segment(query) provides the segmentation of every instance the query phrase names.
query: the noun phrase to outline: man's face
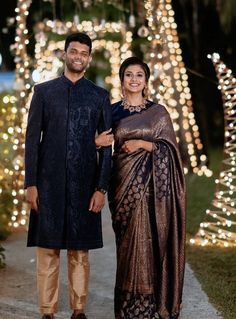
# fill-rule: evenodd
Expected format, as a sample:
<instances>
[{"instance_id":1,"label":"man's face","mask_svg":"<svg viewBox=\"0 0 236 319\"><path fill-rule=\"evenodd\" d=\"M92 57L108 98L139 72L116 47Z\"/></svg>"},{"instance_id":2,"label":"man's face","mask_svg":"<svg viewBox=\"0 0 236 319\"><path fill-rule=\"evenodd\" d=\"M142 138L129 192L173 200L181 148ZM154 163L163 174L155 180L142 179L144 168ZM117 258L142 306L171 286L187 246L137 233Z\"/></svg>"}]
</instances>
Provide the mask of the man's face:
<instances>
[{"instance_id":1,"label":"man's face","mask_svg":"<svg viewBox=\"0 0 236 319\"><path fill-rule=\"evenodd\" d=\"M86 69L88 65L91 60L91 56L89 51L89 47L85 44L76 41L74 42L70 42L66 52L64 54L64 59L66 66L68 70L69 71L73 73L82 73Z\"/></svg>"}]
</instances>

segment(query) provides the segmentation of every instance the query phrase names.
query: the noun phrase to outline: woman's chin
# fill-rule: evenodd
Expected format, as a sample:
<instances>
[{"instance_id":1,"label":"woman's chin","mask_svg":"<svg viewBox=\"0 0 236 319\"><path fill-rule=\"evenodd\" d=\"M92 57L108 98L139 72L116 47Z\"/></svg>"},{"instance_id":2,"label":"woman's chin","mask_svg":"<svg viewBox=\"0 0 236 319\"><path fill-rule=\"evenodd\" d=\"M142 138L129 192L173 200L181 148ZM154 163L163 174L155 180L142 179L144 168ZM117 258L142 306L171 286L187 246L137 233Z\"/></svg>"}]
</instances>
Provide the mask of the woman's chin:
<instances>
[{"instance_id":1,"label":"woman's chin","mask_svg":"<svg viewBox=\"0 0 236 319\"><path fill-rule=\"evenodd\" d=\"M141 95L142 91L142 90L139 89L141 88L129 88L127 91L130 93L135 93L139 94L140 93Z\"/></svg>"}]
</instances>

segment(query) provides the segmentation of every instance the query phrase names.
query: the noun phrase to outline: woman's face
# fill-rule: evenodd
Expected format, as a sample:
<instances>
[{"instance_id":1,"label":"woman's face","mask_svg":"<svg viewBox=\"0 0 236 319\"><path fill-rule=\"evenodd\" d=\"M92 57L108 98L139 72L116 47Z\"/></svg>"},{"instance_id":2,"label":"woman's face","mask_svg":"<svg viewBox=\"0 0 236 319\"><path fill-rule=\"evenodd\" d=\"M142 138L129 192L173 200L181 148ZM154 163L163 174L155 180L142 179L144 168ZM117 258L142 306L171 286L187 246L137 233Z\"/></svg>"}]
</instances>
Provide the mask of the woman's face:
<instances>
[{"instance_id":1,"label":"woman's face","mask_svg":"<svg viewBox=\"0 0 236 319\"><path fill-rule=\"evenodd\" d=\"M138 93L142 94L142 92L146 84L145 72L144 71L140 65L130 65L125 69L124 73L123 88L126 93Z\"/></svg>"}]
</instances>

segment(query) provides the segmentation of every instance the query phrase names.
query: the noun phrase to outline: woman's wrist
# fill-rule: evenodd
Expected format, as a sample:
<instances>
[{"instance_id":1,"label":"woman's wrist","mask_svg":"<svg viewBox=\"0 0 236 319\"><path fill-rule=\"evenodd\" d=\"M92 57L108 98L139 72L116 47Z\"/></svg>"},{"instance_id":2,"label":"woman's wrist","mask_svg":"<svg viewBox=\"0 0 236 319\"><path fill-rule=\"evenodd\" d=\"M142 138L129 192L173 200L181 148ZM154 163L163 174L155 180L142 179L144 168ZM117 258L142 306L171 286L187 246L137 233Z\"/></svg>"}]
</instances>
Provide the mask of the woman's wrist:
<instances>
[{"instance_id":1,"label":"woman's wrist","mask_svg":"<svg viewBox=\"0 0 236 319\"><path fill-rule=\"evenodd\" d=\"M142 148L149 152L153 151L152 150L152 143L147 141L141 140L140 141L140 148Z\"/></svg>"},{"instance_id":2,"label":"woman's wrist","mask_svg":"<svg viewBox=\"0 0 236 319\"><path fill-rule=\"evenodd\" d=\"M142 140L138 140L138 144L139 148L144 148L144 141Z\"/></svg>"}]
</instances>

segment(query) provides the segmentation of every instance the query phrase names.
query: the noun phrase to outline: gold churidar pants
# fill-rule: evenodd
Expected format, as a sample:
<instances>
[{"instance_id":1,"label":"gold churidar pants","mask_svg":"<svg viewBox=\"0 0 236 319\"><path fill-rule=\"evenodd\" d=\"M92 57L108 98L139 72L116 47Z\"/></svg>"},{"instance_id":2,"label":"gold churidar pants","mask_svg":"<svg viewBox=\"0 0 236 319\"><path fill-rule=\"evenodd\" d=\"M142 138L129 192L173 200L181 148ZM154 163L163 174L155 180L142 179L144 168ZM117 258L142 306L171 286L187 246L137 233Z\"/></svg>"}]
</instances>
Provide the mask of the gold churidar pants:
<instances>
[{"instance_id":1,"label":"gold churidar pants","mask_svg":"<svg viewBox=\"0 0 236 319\"><path fill-rule=\"evenodd\" d=\"M48 249L37 247L37 283L39 303L40 309L43 314L56 313L58 306L59 277L60 253L60 249ZM70 305L71 309L84 309L86 304L86 299L88 290L89 274L90 272L89 255L88 251L67 250L68 271Z\"/></svg>"}]
</instances>

